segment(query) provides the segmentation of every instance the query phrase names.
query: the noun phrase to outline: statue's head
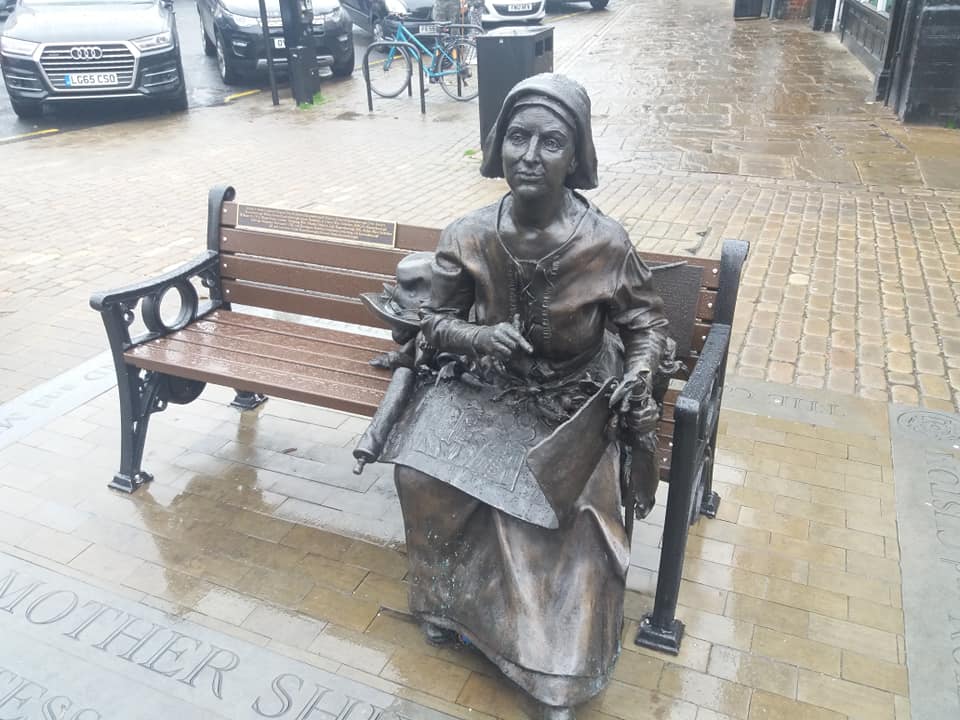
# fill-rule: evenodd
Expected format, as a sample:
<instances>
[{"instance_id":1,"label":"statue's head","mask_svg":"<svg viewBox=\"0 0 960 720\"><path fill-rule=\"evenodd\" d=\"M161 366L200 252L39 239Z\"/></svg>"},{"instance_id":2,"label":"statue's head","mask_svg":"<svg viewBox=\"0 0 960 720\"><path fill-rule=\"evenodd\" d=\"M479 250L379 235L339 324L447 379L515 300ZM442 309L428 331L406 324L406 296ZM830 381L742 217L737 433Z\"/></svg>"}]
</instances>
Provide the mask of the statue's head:
<instances>
[{"instance_id":1,"label":"statue's head","mask_svg":"<svg viewBox=\"0 0 960 720\"><path fill-rule=\"evenodd\" d=\"M544 73L526 79L517 84L506 97L497 120L486 138L481 173L487 177L505 177L513 192L520 195L533 195L544 192L552 192L564 186L574 189L591 189L597 186L597 161L592 137L590 99L583 87L567 77L551 73Z\"/></svg>"}]
</instances>

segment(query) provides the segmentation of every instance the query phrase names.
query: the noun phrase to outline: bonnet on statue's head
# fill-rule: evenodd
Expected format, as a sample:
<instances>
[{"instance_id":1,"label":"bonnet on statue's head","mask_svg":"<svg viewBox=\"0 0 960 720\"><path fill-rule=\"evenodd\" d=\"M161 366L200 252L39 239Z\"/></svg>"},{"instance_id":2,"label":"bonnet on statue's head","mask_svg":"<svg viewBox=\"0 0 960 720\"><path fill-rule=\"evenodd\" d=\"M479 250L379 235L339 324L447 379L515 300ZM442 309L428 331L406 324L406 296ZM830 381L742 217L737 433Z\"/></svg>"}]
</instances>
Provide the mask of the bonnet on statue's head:
<instances>
[{"instance_id":1,"label":"bonnet on statue's head","mask_svg":"<svg viewBox=\"0 0 960 720\"><path fill-rule=\"evenodd\" d=\"M510 119L519 108L534 105L546 107L575 131L576 167L566 178L565 185L572 189L592 189L598 186L597 161L591 126L591 102L586 90L577 82L565 76L553 73L542 73L523 80L515 85L506 97L497 119L485 139L481 174L488 178L504 177L501 147Z\"/></svg>"}]
</instances>

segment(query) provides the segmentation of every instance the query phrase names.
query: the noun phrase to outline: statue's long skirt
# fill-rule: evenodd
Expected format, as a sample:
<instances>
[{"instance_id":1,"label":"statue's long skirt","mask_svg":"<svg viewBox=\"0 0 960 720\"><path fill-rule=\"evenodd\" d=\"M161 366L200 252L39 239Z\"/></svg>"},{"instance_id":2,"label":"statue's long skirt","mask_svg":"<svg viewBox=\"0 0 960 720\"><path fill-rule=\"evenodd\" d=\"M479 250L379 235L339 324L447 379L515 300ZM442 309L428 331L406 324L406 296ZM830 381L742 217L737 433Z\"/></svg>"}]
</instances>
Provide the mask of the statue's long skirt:
<instances>
[{"instance_id":1,"label":"statue's long skirt","mask_svg":"<svg viewBox=\"0 0 960 720\"><path fill-rule=\"evenodd\" d=\"M540 702L556 706L572 706L587 701L605 686L619 653L626 573L629 561L629 543L623 526L618 475L619 449L611 444L582 492L575 511L556 529L547 529L519 520L419 471L396 465L395 478L404 518L411 579L409 597L411 611L420 618L463 635L498 666L502 672Z\"/></svg>"}]
</instances>

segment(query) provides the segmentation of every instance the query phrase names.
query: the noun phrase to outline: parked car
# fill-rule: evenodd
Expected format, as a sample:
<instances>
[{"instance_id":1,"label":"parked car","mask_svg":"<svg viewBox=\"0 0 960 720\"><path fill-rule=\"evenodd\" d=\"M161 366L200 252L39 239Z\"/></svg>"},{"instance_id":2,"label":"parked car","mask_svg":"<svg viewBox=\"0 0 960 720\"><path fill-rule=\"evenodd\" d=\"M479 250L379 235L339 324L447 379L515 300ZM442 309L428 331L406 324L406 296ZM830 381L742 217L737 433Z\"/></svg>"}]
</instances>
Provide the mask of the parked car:
<instances>
[{"instance_id":1,"label":"parked car","mask_svg":"<svg viewBox=\"0 0 960 720\"><path fill-rule=\"evenodd\" d=\"M266 53L261 24L258 0L197 0L197 8L200 16L201 40L204 51L208 56L216 56L220 75L225 84L234 84L253 75L266 65ZM352 22L338 0L313 0L313 32L318 60L322 67L329 67L333 75L339 77L349 76L354 71L355 57L352 36ZM266 4L274 62L282 67L287 64L279 0L267 0Z\"/></svg>"},{"instance_id":2,"label":"parked car","mask_svg":"<svg viewBox=\"0 0 960 720\"><path fill-rule=\"evenodd\" d=\"M482 18L483 23L496 23L516 21L529 21L538 22L545 17L545 10L546 0L485 0Z\"/></svg>"},{"instance_id":3,"label":"parked car","mask_svg":"<svg viewBox=\"0 0 960 720\"><path fill-rule=\"evenodd\" d=\"M147 98L164 102L179 110L187 109L187 98L172 0L21 0L0 33L0 67L13 110L19 117L32 118L41 115L44 104L120 98Z\"/></svg>"},{"instance_id":4,"label":"parked car","mask_svg":"<svg viewBox=\"0 0 960 720\"><path fill-rule=\"evenodd\" d=\"M16 4L16 0L0 0L0 22L2 22L12 13L14 8Z\"/></svg>"},{"instance_id":5,"label":"parked car","mask_svg":"<svg viewBox=\"0 0 960 720\"><path fill-rule=\"evenodd\" d=\"M588 0L545 0L546 7L557 7L572 4L579 4ZM589 4L596 10L601 10L606 8L609 4L609 0L589 0Z\"/></svg>"},{"instance_id":6,"label":"parked car","mask_svg":"<svg viewBox=\"0 0 960 720\"><path fill-rule=\"evenodd\" d=\"M434 0L341 0L344 8L349 13L355 24L372 35L375 42L381 40L385 37L393 37L396 31L396 23L391 16L402 15L407 28L416 35L420 33L419 24L424 23L429 25L433 17Z\"/></svg>"}]
</instances>

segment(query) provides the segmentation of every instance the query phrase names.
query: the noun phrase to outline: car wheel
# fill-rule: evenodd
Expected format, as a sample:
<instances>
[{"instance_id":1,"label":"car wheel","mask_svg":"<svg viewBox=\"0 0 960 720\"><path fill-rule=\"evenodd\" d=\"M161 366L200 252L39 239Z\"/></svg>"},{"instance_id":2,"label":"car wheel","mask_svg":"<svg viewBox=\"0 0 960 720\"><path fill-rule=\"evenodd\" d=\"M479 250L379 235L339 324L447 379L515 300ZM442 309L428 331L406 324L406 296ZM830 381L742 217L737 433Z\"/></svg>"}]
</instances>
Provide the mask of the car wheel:
<instances>
[{"instance_id":1,"label":"car wheel","mask_svg":"<svg viewBox=\"0 0 960 720\"><path fill-rule=\"evenodd\" d=\"M340 61L333 64L331 68L333 76L338 77L349 77L353 73L355 65L355 54L352 44L349 53Z\"/></svg>"},{"instance_id":2,"label":"car wheel","mask_svg":"<svg viewBox=\"0 0 960 720\"><path fill-rule=\"evenodd\" d=\"M610 0L590 0L590 4L593 9L597 10L601 10L606 8Z\"/></svg>"},{"instance_id":3,"label":"car wheel","mask_svg":"<svg viewBox=\"0 0 960 720\"><path fill-rule=\"evenodd\" d=\"M17 100L10 97L11 106L15 114L22 119L36 119L42 116L43 109L42 102Z\"/></svg>"},{"instance_id":4,"label":"car wheel","mask_svg":"<svg viewBox=\"0 0 960 720\"><path fill-rule=\"evenodd\" d=\"M215 44L211 42L206 32L201 18L200 27L202 39L202 45L204 53L207 57L214 57L217 51Z\"/></svg>"},{"instance_id":5,"label":"car wheel","mask_svg":"<svg viewBox=\"0 0 960 720\"><path fill-rule=\"evenodd\" d=\"M224 46L221 34L218 32L215 36L215 46L219 73L222 80L225 84L232 85L240 82L240 76Z\"/></svg>"}]
</instances>

